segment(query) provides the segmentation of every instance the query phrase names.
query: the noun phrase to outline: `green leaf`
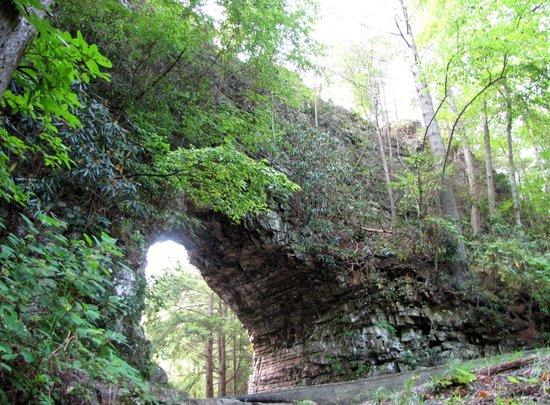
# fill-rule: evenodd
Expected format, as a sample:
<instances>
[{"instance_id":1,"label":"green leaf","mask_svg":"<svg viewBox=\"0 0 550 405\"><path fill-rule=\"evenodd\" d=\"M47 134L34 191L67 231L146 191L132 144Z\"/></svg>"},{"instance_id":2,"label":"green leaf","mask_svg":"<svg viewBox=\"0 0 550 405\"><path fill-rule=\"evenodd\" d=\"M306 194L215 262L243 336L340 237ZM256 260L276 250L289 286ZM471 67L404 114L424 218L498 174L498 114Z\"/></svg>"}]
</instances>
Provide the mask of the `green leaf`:
<instances>
[{"instance_id":1,"label":"green leaf","mask_svg":"<svg viewBox=\"0 0 550 405\"><path fill-rule=\"evenodd\" d=\"M22 349L21 351L21 355L26 362L31 364L35 362L35 358L33 354L28 350L26 349Z\"/></svg>"}]
</instances>

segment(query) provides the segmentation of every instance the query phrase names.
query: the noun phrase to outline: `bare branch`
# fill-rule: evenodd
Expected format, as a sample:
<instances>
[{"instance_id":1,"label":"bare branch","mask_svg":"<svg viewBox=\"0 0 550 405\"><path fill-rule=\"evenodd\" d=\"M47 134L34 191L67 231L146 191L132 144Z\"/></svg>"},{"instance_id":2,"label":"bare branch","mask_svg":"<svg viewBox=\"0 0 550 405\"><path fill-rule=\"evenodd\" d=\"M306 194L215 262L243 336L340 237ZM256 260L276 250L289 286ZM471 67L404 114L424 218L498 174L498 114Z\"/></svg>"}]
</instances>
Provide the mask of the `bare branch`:
<instances>
[{"instance_id":1,"label":"bare branch","mask_svg":"<svg viewBox=\"0 0 550 405\"><path fill-rule=\"evenodd\" d=\"M171 64L149 85L144 89L135 97L134 101L138 101L139 100L151 89L159 83L163 78L167 76L178 63L184 54L187 49L183 48Z\"/></svg>"},{"instance_id":2,"label":"bare branch","mask_svg":"<svg viewBox=\"0 0 550 405\"><path fill-rule=\"evenodd\" d=\"M490 79L490 81L479 91L475 95L462 109L455 120L451 130L447 147L441 175L442 179L444 177L450 151L450 149L454 134L459 121L462 116L472 103L488 89L496 83L504 78L507 64L507 55L504 55L503 66L499 76L494 79Z\"/></svg>"},{"instance_id":3,"label":"bare branch","mask_svg":"<svg viewBox=\"0 0 550 405\"><path fill-rule=\"evenodd\" d=\"M399 34L409 48L411 48L411 44L408 41L403 33L399 24L397 20L397 17L394 17L394 20L397 27L399 31Z\"/></svg>"},{"instance_id":4,"label":"bare branch","mask_svg":"<svg viewBox=\"0 0 550 405\"><path fill-rule=\"evenodd\" d=\"M424 150L427 137L428 131L430 127L447 98L448 94L448 75L450 68L451 63L454 58L457 54L452 55L447 64L446 69L444 85L444 95L437 108L426 127L424 132L421 150Z\"/></svg>"}]
</instances>

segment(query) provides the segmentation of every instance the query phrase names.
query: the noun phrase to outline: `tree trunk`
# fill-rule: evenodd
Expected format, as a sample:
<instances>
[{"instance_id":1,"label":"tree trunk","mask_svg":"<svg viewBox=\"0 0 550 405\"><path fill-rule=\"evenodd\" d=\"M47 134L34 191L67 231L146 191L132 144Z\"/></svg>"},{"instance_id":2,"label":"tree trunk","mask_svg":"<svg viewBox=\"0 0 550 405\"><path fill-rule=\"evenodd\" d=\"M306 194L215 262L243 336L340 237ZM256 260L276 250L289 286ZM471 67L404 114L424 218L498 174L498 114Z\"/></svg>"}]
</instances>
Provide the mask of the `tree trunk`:
<instances>
[{"instance_id":1,"label":"tree trunk","mask_svg":"<svg viewBox=\"0 0 550 405\"><path fill-rule=\"evenodd\" d=\"M512 102L509 85L505 79L504 84L504 93L506 105L506 128L507 150L509 176L512 198L515 223L516 227L522 228L520 205L516 176L516 170L514 160L513 148L512 129L513 120L512 109Z\"/></svg>"},{"instance_id":2,"label":"tree trunk","mask_svg":"<svg viewBox=\"0 0 550 405\"><path fill-rule=\"evenodd\" d=\"M543 183L545 193L550 193L550 186L547 173L546 172L545 164L545 160L541 153L541 150L536 140L535 134L534 134L528 119L524 115L524 120L530 134L532 142L535 152L535 159L539 167L543 179Z\"/></svg>"},{"instance_id":3,"label":"tree trunk","mask_svg":"<svg viewBox=\"0 0 550 405\"><path fill-rule=\"evenodd\" d=\"M272 134L276 133L275 132L275 105L274 101L273 92L271 92L271 126Z\"/></svg>"},{"instance_id":4,"label":"tree trunk","mask_svg":"<svg viewBox=\"0 0 550 405\"><path fill-rule=\"evenodd\" d=\"M27 47L31 41L35 33L35 28L25 19L19 14L11 1L2 0L0 7L0 98L8 87L14 71L17 67ZM43 6L49 6L52 0L42 0Z\"/></svg>"},{"instance_id":5,"label":"tree trunk","mask_svg":"<svg viewBox=\"0 0 550 405\"><path fill-rule=\"evenodd\" d=\"M423 117L424 123L427 129L427 137L430 149L435 159L437 169L443 174L443 166L446 153L446 148L443 142L438 124L435 118L435 111L427 83L421 76L421 60L416 46L404 0L400 0L406 27L406 42L413 58L412 71L415 81L417 94ZM453 279L453 284L457 287L462 287L469 276L468 271L466 250L462 238L457 239L449 234L446 238L446 243L454 245L455 249L454 262L454 267L451 271ZM439 194L442 211L445 217L454 223L461 235L460 217L454 191L449 177L445 174L441 178L442 187Z\"/></svg>"},{"instance_id":6,"label":"tree trunk","mask_svg":"<svg viewBox=\"0 0 550 405\"><path fill-rule=\"evenodd\" d=\"M238 379L237 370L237 335L236 331L233 335L232 359L232 371L233 369L232 387L233 395L237 395L237 377Z\"/></svg>"},{"instance_id":7,"label":"tree trunk","mask_svg":"<svg viewBox=\"0 0 550 405\"><path fill-rule=\"evenodd\" d=\"M378 141L384 173L390 207L391 222L395 223L396 219L396 208L394 196L393 191L391 184L391 177L386 156L385 151L384 142L382 136L381 130L377 124L377 129L376 129Z\"/></svg>"},{"instance_id":8,"label":"tree trunk","mask_svg":"<svg viewBox=\"0 0 550 405\"><path fill-rule=\"evenodd\" d=\"M461 135L464 160L468 183L471 206L470 222L472 230L472 234L475 236L479 233L481 221L477 204L478 204L476 175L475 171L474 158L468 143L468 140L463 127L460 123L458 126L458 131ZM456 106L452 92L449 91L448 98L451 109L453 113L458 114L458 110Z\"/></svg>"},{"instance_id":9,"label":"tree trunk","mask_svg":"<svg viewBox=\"0 0 550 405\"><path fill-rule=\"evenodd\" d=\"M393 148L391 132L391 127L389 119L389 115L387 107L386 97L384 89L384 84L382 84L382 103L383 115L385 123L385 131L387 139L388 145L389 161L388 163L390 175L392 174L393 152Z\"/></svg>"},{"instance_id":10,"label":"tree trunk","mask_svg":"<svg viewBox=\"0 0 550 405\"><path fill-rule=\"evenodd\" d=\"M380 156L383 168L387 190L390 209L391 220L394 224L396 220L396 210L395 201L391 184L391 177L388 164L386 155L384 142L382 134L382 129L380 128L379 115L379 93L376 89L376 94L373 95L372 100L376 134L377 134L378 145L380 150Z\"/></svg>"},{"instance_id":11,"label":"tree trunk","mask_svg":"<svg viewBox=\"0 0 550 405\"><path fill-rule=\"evenodd\" d=\"M218 332L218 353L219 369L218 392L218 396L226 396L227 374L226 347L226 339L222 324ZM219 308L219 312L220 319L225 320L226 314L226 308L223 302L220 299Z\"/></svg>"},{"instance_id":12,"label":"tree trunk","mask_svg":"<svg viewBox=\"0 0 550 405\"><path fill-rule=\"evenodd\" d=\"M214 395L213 370L213 336L211 331L206 343L205 353L206 371L206 397L211 399ZM213 315L213 293L211 293L208 298L208 316L211 318Z\"/></svg>"},{"instance_id":13,"label":"tree trunk","mask_svg":"<svg viewBox=\"0 0 550 405\"><path fill-rule=\"evenodd\" d=\"M494 174L491 145L489 127L488 118L488 114L487 101L485 100L483 108L483 139L485 155L486 172L487 192L488 199L489 205L489 213L491 218L493 219L496 208L496 195L494 181Z\"/></svg>"},{"instance_id":14,"label":"tree trunk","mask_svg":"<svg viewBox=\"0 0 550 405\"><path fill-rule=\"evenodd\" d=\"M536 159L543 178L544 185L544 189L545 193L550 194L550 185L546 171L545 166L545 161L541 153L540 147L534 142L533 141L534 146Z\"/></svg>"},{"instance_id":15,"label":"tree trunk","mask_svg":"<svg viewBox=\"0 0 550 405\"><path fill-rule=\"evenodd\" d=\"M479 211L477 205L478 200L477 195L477 188L474 162L473 155L469 146L466 138L463 133L463 151L466 171L468 180L471 203L471 226L473 235L478 235L481 228Z\"/></svg>"},{"instance_id":16,"label":"tree trunk","mask_svg":"<svg viewBox=\"0 0 550 405\"><path fill-rule=\"evenodd\" d=\"M394 162L393 151L392 130L389 118L389 114L387 106L385 91L383 89L382 93L383 105L383 112L385 123L385 130L388 144L388 148L389 160L387 164L390 181L393 176L393 164ZM393 206L394 214L392 220L395 221L396 213L397 212L395 199L395 195L392 188L391 194L391 198L393 201ZM391 188L389 183L387 187Z\"/></svg>"},{"instance_id":17,"label":"tree trunk","mask_svg":"<svg viewBox=\"0 0 550 405\"><path fill-rule=\"evenodd\" d=\"M388 200L390 204L390 214L392 223L395 222L396 217L395 200L393 196L393 190L391 184L391 178L390 169L388 165L388 160L386 156L386 148L384 145L384 139L382 136L382 129L380 126L380 89L378 83L371 83L370 86L369 96L372 106L374 122L378 144L378 149L380 149L380 159L382 162L382 167L384 171L384 178L386 181L386 187L388 194ZM367 116L367 109L363 105L363 110Z\"/></svg>"}]
</instances>

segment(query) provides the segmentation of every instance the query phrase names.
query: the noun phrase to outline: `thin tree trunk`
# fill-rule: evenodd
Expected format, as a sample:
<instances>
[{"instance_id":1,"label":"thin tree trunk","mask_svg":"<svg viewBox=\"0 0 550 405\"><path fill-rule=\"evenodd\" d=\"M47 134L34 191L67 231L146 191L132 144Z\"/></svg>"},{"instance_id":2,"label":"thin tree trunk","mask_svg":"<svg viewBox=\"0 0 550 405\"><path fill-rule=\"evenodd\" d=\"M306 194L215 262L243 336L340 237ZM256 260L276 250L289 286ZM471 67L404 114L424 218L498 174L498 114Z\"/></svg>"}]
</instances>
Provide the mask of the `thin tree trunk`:
<instances>
[{"instance_id":1,"label":"thin tree trunk","mask_svg":"<svg viewBox=\"0 0 550 405\"><path fill-rule=\"evenodd\" d=\"M544 191L549 194L550 194L550 182L549 184L548 176L545 169L545 162L543 157L542 156L540 148L535 142L533 142L535 153L536 159L543 178L544 184Z\"/></svg>"},{"instance_id":2,"label":"thin tree trunk","mask_svg":"<svg viewBox=\"0 0 550 405\"><path fill-rule=\"evenodd\" d=\"M377 136L381 159L384 173L388 196L390 207L391 220L394 224L396 220L396 210L395 201L391 184L391 177L387 160L382 132L379 121L379 100L373 100L374 112L374 116ZM375 97L379 98L377 94Z\"/></svg>"},{"instance_id":3,"label":"thin tree trunk","mask_svg":"<svg viewBox=\"0 0 550 405\"><path fill-rule=\"evenodd\" d=\"M489 127L488 118L488 114L487 101L485 99L483 109L483 139L485 156L486 176L487 190L487 194L489 205L489 213L491 218L493 219L496 208L496 195L494 181L494 172L493 165L491 144Z\"/></svg>"},{"instance_id":4,"label":"thin tree trunk","mask_svg":"<svg viewBox=\"0 0 550 405\"><path fill-rule=\"evenodd\" d=\"M460 132L462 141L462 145L465 167L469 188L469 192L471 204L470 223L472 229L472 233L474 236L478 234L480 230L480 224L481 224L479 212L477 204L478 203L476 177L474 161L473 155L469 146L467 137L464 130L463 126L459 124L458 132ZM451 109L456 115L458 111L456 106L452 92L449 91L448 98Z\"/></svg>"},{"instance_id":5,"label":"thin tree trunk","mask_svg":"<svg viewBox=\"0 0 550 405\"><path fill-rule=\"evenodd\" d=\"M241 363L243 355L240 351L241 344L236 332L232 335L232 343L233 341L232 349L233 359L232 363L233 367L232 374L230 378L226 380L226 383L232 382L232 386L233 394L237 393L238 385L238 380L240 375Z\"/></svg>"},{"instance_id":6,"label":"thin tree trunk","mask_svg":"<svg viewBox=\"0 0 550 405\"><path fill-rule=\"evenodd\" d=\"M271 92L271 126L272 134L276 133L275 132L275 108L274 101L273 92Z\"/></svg>"},{"instance_id":7,"label":"thin tree trunk","mask_svg":"<svg viewBox=\"0 0 550 405\"><path fill-rule=\"evenodd\" d=\"M466 138L463 133L463 151L466 171L468 180L471 203L471 226L473 235L478 235L480 231L481 227L480 222L480 216L479 211L477 205L478 200L477 195L477 188L474 162L473 155L469 146Z\"/></svg>"},{"instance_id":8,"label":"thin tree trunk","mask_svg":"<svg viewBox=\"0 0 550 405\"><path fill-rule=\"evenodd\" d=\"M211 331L206 343L205 353L206 371L206 397L211 399L214 395L213 370L213 337ZM208 316L211 318L213 315L213 299L214 301L213 293L211 293L208 298Z\"/></svg>"},{"instance_id":9,"label":"thin tree trunk","mask_svg":"<svg viewBox=\"0 0 550 405\"><path fill-rule=\"evenodd\" d=\"M423 117L424 123L427 128L427 137L430 148L435 160L437 170L443 173L443 164L446 154L446 148L443 142L441 134L435 115L435 111L427 83L421 76L421 60L416 46L404 0L400 0L406 27L406 38L404 37L413 58L412 71L415 81L417 94ZM457 287L462 287L466 279L469 278L468 270L466 249L462 238L456 238L449 234L446 237L448 243L455 246L454 265L451 271L453 279L453 284ZM442 210L445 217L454 223L461 235L462 233L460 222L460 217L455 195L449 176L445 174L441 178L442 187L439 194Z\"/></svg>"},{"instance_id":10,"label":"thin tree trunk","mask_svg":"<svg viewBox=\"0 0 550 405\"><path fill-rule=\"evenodd\" d=\"M390 159L388 163L390 173L390 177L392 173L393 153L393 149L391 133L391 127L389 119L389 115L387 107L386 97L384 87L382 83L382 101L383 115L385 122L385 129L388 145L388 151Z\"/></svg>"},{"instance_id":11,"label":"thin tree trunk","mask_svg":"<svg viewBox=\"0 0 550 405\"><path fill-rule=\"evenodd\" d=\"M395 120L395 124L397 128L399 122L397 106L395 97L393 97L394 110ZM398 158L399 158L400 154L400 149L399 134L396 130L395 136L396 140L396 150Z\"/></svg>"},{"instance_id":12,"label":"thin tree trunk","mask_svg":"<svg viewBox=\"0 0 550 405\"><path fill-rule=\"evenodd\" d=\"M218 396L225 396L226 394L227 367L226 354L226 340L225 333L223 329L223 321L218 332L218 353L219 369L218 392ZM219 306L219 315L221 319L225 321L226 313L226 308L223 302L220 299Z\"/></svg>"},{"instance_id":13,"label":"thin tree trunk","mask_svg":"<svg viewBox=\"0 0 550 405\"><path fill-rule=\"evenodd\" d=\"M535 151L535 159L538 165L539 165L539 169L543 178L544 185L544 189L545 193L550 193L550 186L547 174L545 168L545 160L541 154L541 150L536 141L536 139L528 120L524 115L524 120L527 126L529 132L531 136L532 143Z\"/></svg>"},{"instance_id":14,"label":"thin tree trunk","mask_svg":"<svg viewBox=\"0 0 550 405\"><path fill-rule=\"evenodd\" d=\"M504 93L506 105L506 128L507 150L509 176L512 198L515 223L516 227L522 228L520 205L516 175L516 170L514 160L512 130L513 119L512 110L512 102L509 85L505 79L504 84Z\"/></svg>"},{"instance_id":15,"label":"thin tree trunk","mask_svg":"<svg viewBox=\"0 0 550 405\"><path fill-rule=\"evenodd\" d=\"M232 387L233 395L237 394L237 334L235 331L232 338L233 342L232 353L232 371L233 369Z\"/></svg>"},{"instance_id":16,"label":"thin tree trunk","mask_svg":"<svg viewBox=\"0 0 550 405\"><path fill-rule=\"evenodd\" d=\"M384 149L384 145L382 137L381 131L378 127L377 132L378 141L381 154L381 158L383 166L384 173L390 207L390 212L392 224L396 222L396 209L395 200L391 183L391 177Z\"/></svg>"},{"instance_id":17,"label":"thin tree trunk","mask_svg":"<svg viewBox=\"0 0 550 405\"><path fill-rule=\"evenodd\" d=\"M385 123L385 131L387 139L388 145L389 160L388 161L388 170L390 181L387 187L391 188L391 180L393 177L393 165L394 161L393 152L393 146L391 130L391 124L390 124L385 92L383 87L382 93L383 103L383 112ZM394 217L392 220L395 221L397 213L395 198L395 195L392 188L391 197L393 200L393 208L395 212Z\"/></svg>"}]
</instances>

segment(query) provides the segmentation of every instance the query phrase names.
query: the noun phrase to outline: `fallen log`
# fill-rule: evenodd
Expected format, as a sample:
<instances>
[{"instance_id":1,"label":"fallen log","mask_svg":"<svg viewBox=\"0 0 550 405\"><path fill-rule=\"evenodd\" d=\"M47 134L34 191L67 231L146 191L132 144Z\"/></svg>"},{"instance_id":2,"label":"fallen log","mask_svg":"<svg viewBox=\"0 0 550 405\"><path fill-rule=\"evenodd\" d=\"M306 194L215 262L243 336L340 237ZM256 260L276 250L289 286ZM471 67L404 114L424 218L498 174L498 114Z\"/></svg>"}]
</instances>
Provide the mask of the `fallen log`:
<instances>
[{"instance_id":1,"label":"fallen log","mask_svg":"<svg viewBox=\"0 0 550 405\"><path fill-rule=\"evenodd\" d=\"M538 356L534 356L525 358L500 364L493 366L480 369L476 374L479 376L489 376L501 373L506 371L513 370L529 365L537 361L545 362L546 363L550 362L550 356L536 357Z\"/></svg>"}]
</instances>

